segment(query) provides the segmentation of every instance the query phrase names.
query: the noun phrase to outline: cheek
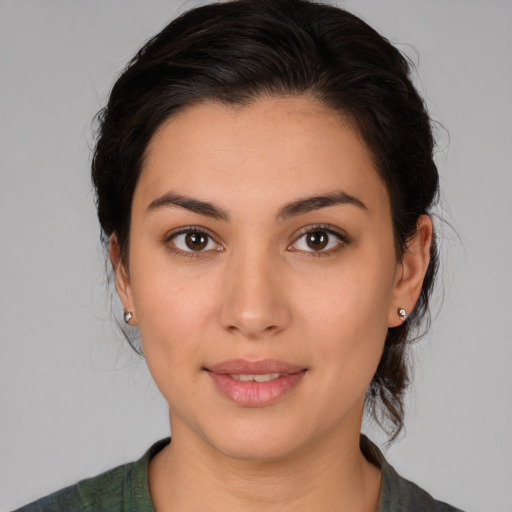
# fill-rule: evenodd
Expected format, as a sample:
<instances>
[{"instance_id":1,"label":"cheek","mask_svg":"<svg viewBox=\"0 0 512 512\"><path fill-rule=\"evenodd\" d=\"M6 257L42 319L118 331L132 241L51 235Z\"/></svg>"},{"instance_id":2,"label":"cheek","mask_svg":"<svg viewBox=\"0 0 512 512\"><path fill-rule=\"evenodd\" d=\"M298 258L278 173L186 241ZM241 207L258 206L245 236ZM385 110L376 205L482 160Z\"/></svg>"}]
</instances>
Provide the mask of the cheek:
<instances>
[{"instance_id":1,"label":"cheek","mask_svg":"<svg viewBox=\"0 0 512 512\"><path fill-rule=\"evenodd\" d=\"M301 329L311 340L315 340L313 356L318 358L317 363L328 374L330 378L357 383L357 386L366 387L371 380L381 357L387 332L388 316L393 294L394 275L396 264L392 252L389 258L377 258L371 253L368 263L359 259L352 262L347 259L346 265L341 266L338 272L321 278L317 275L307 288L308 292L301 293L300 316L303 322Z\"/></svg>"},{"instance_id":2,"label":"cheek","mask_svg":"<svg viewBox=\"0 0 512 512\"><path fill-rule=\"evenodd\" d=\"M387 331L387 310L377 303L371 305L365 297L358 299L352 295L349 305L343 298L331 296L329 303L316 302L314 309L310 313L312 319L309 326L310 338L316 340L317 351L322 353L322 362L334 368L343 368L344 375L349 374L354 376L360 372L373 374L381 356ZM334 360L338 363L332 366Z\"/></svg>"},{"instance_id":3,"label":"cheek","mask_svg":"<svg viewBox=\"0 0 512 512\"><path fill-rule=\"evenodd\" d=\"M360 410L370 384L377 369L383 351L387 330L386 322L387 315L368 307L367 300L360 300L361 309L357 309L357 301L350 301L350 306L338 296L322 309L321 304L315 306L314 314L323 321L311 323L310 337L314 340L314 350L310 351L313 371L320 384L317 388L327 390L325 394L319 393L315 396L315 411L327 419L331 417L330 411L337 411L334 415L335 420L353 410Z\"/></svg>"},{"instance_id":4,"label":"cheek","mask_svg":"<svg viewBox=\"0 0 512 512\"><path fill-rule=\"evenodd\" d=\"M159 274L156 279L149 279L146 273L146 278L140 282L140 287L135 280L134 287L134 300L142 341L154 345L164 345L171 349L175 346L182 349L194 342L198 332L201 332L211 316L212 301L210 299L215 288L213 280L197 282L179 279L176 275L168 276Z\"/></svg>"},{"instance_id":5,"label":"cheek","mask_svg":"<svg viewBox=\"0 0 512 512\"><path fill-rule=\"evenodd\" d=\"M143 351L146 363L157 386L169 404L179 405L193 387L199 371L202 366L200 334L205 331L207 303L207 294L205 290L176 279L169 280L169 276L160 274L155 281L145 274L145 279L140 281L140 287L135 280L134 296Z\"/></svg>"},{"instance_id":6,"label":"cheek","mask_svg":"<svg viewBox=\"0 0 512 512\"><path fill-rule=\"evenodd\" d=\"M162 380L172 379L182 371L193 366L200 367L198 345L200 341L200 335L204 330L212 315L212 299L218 288L214 272L206 272L201 275L192 272L193 264L178 267L170 264L171 259L162 251L150 251L143 247L133 247L130 262L131 282L133 299L145 358L158 386L162 389Z\"/></svg>"},{"instance_id":7,"label":"cheek","mask_svg":"<svg viewBox=\"0 0 512 512\"><path fill-rule=\"evenodd\" d=\"M147 234L139 234L140 243L132 243L130 257L130 270L133 298L139 324L141 330L159 330L165 326L174 325L178 330L186 328L186 324L194 325L203 318L202 314L211 290L215 287L214 274L207 265L201 267L202 271L198 272L196 263L191 259L189 263L185 259L178 265L175 261L176 257L171 255Z\"/></svg>"},{"instance_id":8,"label":"cheek","mask_svg":"<svg viewBox=\"0 0 512 512\"><path fill-rule=\"evenodd\" d=\"M294 295L299 299L301 311L300 316L312 322L317 322L320 329L324 326L329 329L338 326L340 333L362 334L374 330L381 332L386 330L389 310L393 298L396 264L392 253L387 257L379 257L374 250L367 254L359 250L353 258L351 254L341 263L325 272L308 273L304 272L296 278Z\"/></svg>"}]
</instances>

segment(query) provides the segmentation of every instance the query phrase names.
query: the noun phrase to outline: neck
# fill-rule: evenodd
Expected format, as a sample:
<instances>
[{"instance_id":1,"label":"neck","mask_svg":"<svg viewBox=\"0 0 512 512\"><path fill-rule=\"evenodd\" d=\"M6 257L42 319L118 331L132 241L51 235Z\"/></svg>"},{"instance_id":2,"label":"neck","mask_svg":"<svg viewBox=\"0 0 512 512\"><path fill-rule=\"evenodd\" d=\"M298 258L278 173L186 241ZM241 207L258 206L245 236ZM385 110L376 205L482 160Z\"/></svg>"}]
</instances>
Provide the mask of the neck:
<instances>
[{"instance_id":1,"label":"neck","mask_svg":"<svg viewBox=\"0 0 512 512\"><path fill-rule=\"evenodd\" d=\"M189 439L173 426L173 441L152 460L149 473L151 495L157 512L207 510L284 512L300 510L351 511L376 511L380 486L380 470L368 462L359 449L359 428L348 437L332 436L280 459L269 461L250 461L233 459L219 452L198 438Z\"/></svg>"}]
</instances>

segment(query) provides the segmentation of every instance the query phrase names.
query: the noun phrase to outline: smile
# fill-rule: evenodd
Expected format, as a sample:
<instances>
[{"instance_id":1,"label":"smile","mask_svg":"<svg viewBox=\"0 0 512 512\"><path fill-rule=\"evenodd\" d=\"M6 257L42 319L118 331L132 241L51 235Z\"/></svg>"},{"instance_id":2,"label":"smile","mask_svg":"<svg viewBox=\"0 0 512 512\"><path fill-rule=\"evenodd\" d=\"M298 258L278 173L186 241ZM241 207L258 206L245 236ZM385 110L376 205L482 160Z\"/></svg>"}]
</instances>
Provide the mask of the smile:
<instances>
[{"instance_id":1,"label":"smile","mask_svg":"<svg viewBox=\"0 0 512 512\"><path fill-rule=\"evenodd\" d=\"M230 377L238 381L247 382L251 381L260 382L267 382L276 379L282 375L278 373L268 373L266 374L257 375L245 374L231 374Z\"/></svg>"}]
</instances>

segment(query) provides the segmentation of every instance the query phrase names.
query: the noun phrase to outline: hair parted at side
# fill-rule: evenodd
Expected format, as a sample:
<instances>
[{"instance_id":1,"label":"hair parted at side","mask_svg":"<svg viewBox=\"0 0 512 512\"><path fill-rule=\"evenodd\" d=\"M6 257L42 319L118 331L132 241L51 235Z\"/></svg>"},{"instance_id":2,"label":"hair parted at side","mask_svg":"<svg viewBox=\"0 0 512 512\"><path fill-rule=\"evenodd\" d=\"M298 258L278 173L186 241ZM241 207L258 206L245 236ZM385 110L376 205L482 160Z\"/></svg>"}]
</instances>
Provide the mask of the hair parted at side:
<instances>
[{"instance_id":1,"label":"hair parted at side","mask_svg":"<svg viewBox=\"0 0 512 512\"><path fill-rule=\"evenodd\" d=\"M113 87L107 105L99 114L98 136L92 163L92 176L97 198L97 209L104 243L116 234L123 262L127 264L131 203L149 141L162 123L185 107L204 100L212 100L234 105L245 105L263 96L307 95L349 121L366 143L389 193L397 254L400 259L408 240L416 233L418 216L429 213L437 198L438 174L433 158L434 143L430 119L423 102L412 84L408 60L384 38L362 20L346 11L331 5L302 0L234 0L201 6L184 13L146 43L130 62ZM409 380L407 348L413 333L428 312L428 306L438 262L436 241L434 236L430 262L418 303L404 323L388 330L384 351L367 395L367 406L377 421L387 430L392 441L403 427L403 396Z\"/></svg>"}]
</instances>

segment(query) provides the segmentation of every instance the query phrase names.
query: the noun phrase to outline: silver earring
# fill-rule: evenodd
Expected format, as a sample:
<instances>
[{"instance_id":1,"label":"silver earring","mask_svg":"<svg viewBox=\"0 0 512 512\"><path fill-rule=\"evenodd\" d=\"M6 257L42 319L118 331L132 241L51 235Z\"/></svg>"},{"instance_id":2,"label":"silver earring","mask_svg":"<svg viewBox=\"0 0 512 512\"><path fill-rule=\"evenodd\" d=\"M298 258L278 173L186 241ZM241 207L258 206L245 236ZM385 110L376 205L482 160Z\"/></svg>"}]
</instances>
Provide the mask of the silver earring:
<instances>
[{"instance_id":1,"label":"silver earring","mask_svg":"<svg viewBox=\"0 0 512 512\"><path fill-rule=\"evenodd\" d=\"M124 314L124 319L125 323L129 324L129 323L133 316L133 313L129 311L125 311Z\"/></svg>"},{"instance_id":2,"label":"silver earring","mask_svg":"<svg viewBox=\"0 0 512 512\"><path fill-rule=\"evenodd\" d=\"M403 308L399 308L397 312L400 319L403 323L405 321L407 317L407 313L405 309Z\"/></svg>"}]
</instances>

